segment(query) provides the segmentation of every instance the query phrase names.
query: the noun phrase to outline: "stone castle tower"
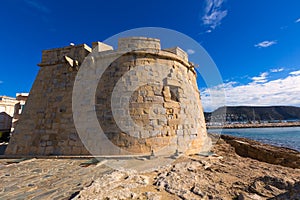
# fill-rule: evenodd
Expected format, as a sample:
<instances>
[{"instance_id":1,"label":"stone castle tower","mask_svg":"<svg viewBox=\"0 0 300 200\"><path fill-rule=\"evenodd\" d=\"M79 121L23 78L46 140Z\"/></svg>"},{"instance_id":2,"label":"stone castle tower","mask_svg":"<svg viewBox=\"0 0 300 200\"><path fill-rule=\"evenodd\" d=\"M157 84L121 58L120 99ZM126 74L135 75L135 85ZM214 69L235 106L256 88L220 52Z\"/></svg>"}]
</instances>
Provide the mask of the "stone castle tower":
<instances>
[{"instance_id":1,"label":"stone castle tower","mask_svg":"<svg viewBox=\"0 0 300 200\"><path fill-rule=\"evenodd\" d=\"M196 74L193 64L188 61L188 56L184 51L177 47L161 50L159 39L139 37L119 39L118 49L115 50L110 46L100 42L93 42L92 49L85 44L53 49L43 51L40 69L29 95L24 111L7 148L5 155L109 155L132 154L147 154L151 152L158 152L164 149L188 153L196 153L207 147L208 141L201 102L196 80Z\"/></svg>"}]
</instances>

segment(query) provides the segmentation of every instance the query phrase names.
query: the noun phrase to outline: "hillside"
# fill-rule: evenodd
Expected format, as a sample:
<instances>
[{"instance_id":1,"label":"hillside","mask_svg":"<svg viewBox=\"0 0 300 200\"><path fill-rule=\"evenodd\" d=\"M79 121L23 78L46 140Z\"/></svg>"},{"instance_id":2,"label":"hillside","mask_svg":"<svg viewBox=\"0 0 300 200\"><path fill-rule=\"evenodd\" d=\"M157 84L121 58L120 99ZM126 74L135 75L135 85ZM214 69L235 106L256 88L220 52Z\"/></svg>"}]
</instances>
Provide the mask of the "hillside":
<instances>
[{"instance_id":1,"label":"hillside","mask_svg":"<svg viewBox=\"0 0 300 200\"><path fill-rule=\"evenodd\" d=\"M208 112L204 113L206 121L210 121L213 118L215 121L216 119L225 121L225 116L227 122L237 122L260 121L266 121L270 122L279 121L287 121L300 120L300 108L292 106L225 106L219 108L212 112ZM224 115L226 112L226 116Z\"/></svg>"}]
</instances>

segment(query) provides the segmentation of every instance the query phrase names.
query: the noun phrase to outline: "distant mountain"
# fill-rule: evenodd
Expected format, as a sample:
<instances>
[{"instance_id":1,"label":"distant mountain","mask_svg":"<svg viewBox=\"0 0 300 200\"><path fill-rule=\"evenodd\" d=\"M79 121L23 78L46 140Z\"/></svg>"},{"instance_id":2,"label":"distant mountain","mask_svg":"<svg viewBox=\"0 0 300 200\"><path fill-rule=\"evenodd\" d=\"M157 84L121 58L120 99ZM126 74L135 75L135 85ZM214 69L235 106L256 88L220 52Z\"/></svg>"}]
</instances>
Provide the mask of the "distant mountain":
<instances>
[{"instance_id":1,"label":"distant mountain","mask_svg":"<svg viewBox=\"0 0 300 200\"><path fill-rule=\"evenodd\" d=\"M219 108L212 112L206 112L204 113L206 121L211 121L212 117L215 121L216 119L229 122L236 122L257 121L278 121L285 120L287 121L292 120L290 121L296 120L296 121L300 120L300 107L288 106L225 106Z\"/></svg>"}]
</instances>

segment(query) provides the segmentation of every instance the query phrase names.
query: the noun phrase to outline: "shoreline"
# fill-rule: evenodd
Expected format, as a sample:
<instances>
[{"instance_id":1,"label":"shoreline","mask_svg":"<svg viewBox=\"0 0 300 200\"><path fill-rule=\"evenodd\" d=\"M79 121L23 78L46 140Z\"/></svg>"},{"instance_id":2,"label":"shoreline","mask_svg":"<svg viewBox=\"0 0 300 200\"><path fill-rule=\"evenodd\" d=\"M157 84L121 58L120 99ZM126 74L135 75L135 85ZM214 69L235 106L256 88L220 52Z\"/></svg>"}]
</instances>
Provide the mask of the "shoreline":
<instances>
[{"instance_id":1,"label":"shoreline","mask_svg":"<svg viewBox=\"0 0 300 200\"><path fill-rule=\"evenodd\" d=\"M251 139L224 134L219 137L227 143L234 147L236 153L241 156L251 158L259 161L282 166L294 168L300 168L300 151L286 147L281 147L274 145L268 144Z\"/></svg>"},{"instance_id":2,"label":"shoreline","mask_svg":"<svg viewBox=\"0 0 300 200\"><path fill-rule=\"evenodd\" d=\"M256 124L228 124L221 126L206 126L207 129L234 129L251 128L272 128L289 127L300 127L300 122L288 122L286 123L274 123Z\"/></svg>"}]
</instances>

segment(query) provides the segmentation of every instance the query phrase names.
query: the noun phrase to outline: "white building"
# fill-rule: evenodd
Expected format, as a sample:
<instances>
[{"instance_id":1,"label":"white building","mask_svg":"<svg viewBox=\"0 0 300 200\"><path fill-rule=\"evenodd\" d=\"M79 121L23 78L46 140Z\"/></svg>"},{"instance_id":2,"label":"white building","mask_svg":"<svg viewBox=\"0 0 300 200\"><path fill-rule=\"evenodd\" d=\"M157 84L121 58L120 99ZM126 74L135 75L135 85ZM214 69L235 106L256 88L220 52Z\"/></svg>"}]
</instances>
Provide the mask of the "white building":
<instances>
[{"instance_id":1,"label":"white building","mask_svg":"<svg viewBox=\"0 0 300 200\"><path fill-rule=\"evenodd\" d=\"M28 93L17 93L16 96L16 98L5 96L0 96L0 131L8 131L13 127L14 127L13 123L15 123L19 118L20 114L21 114L28 96Z\"/></svg>"}]
</instances>

